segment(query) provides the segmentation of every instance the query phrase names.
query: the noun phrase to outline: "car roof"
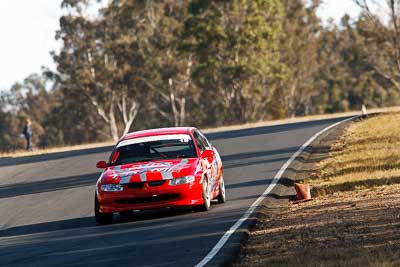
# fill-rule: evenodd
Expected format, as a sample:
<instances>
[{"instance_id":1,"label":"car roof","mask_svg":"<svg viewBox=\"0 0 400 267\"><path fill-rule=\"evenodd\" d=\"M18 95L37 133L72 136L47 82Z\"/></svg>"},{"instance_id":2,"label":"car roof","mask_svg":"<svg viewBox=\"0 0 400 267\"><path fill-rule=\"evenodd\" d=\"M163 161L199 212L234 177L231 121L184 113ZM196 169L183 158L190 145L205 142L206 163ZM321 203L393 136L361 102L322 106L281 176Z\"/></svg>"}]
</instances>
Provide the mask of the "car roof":
<instances>
[{"instance_id":1,"label":"car roof","mask_svg":"<svg viewBox=\"0 0 400 267\"><path fill-rule=\"evenodd\" d=\"M159 135L176 134L188 134L197 128L191 127L168 127L166 128L159 128L140 131L139 131L128 133L122 137L121 137L120 141L125 140L143 137Z\"/></svg>"}]
</instances>

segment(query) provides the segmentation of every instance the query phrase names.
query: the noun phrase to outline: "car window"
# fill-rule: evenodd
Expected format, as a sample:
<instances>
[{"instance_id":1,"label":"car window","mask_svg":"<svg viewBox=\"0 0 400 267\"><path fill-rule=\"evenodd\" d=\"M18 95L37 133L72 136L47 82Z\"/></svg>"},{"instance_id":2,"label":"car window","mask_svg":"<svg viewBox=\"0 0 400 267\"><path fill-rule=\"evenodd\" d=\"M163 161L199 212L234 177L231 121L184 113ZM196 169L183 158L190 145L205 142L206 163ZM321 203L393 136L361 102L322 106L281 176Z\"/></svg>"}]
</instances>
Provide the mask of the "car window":
<instances>
[{"instance_id":1,"label":"car window","mask_svg":"<svg viewBox=\"0 0 400 267\"><path fill-rule=\"evenodd\" d=\"M204 144L205 144L207 149L212 149L212 145L210 143L204 135L204 134L199 131L200 138L202 139Z\"/></svg>"},{"instance_id":2,"label":"car window","mask_svg":"<svg viewBox=\"0 0 400 267\"><path fill-rule=\"evenodd\" d=\"M140 140L126 140L126 143L118 144L111 157L111 165L120 165L124 164L157 160L185 158L196 158L196 153L192 138L188 135L176 135L174 136L164 136L156 137L158 136L144 138Z\"/></svg>"},{"instance_id":3,"label":"car window","mask_svg":"<svg viewBox=\"0 0 400 267\"><path fill-rule=\"evenodd\" d=\"M205 142L204 144L204 140L201 137L198 131L194 131L193 135L197 144L200 149L201 153L202 152L206 149L207 146Z\"/></svg>"}]
</instances>

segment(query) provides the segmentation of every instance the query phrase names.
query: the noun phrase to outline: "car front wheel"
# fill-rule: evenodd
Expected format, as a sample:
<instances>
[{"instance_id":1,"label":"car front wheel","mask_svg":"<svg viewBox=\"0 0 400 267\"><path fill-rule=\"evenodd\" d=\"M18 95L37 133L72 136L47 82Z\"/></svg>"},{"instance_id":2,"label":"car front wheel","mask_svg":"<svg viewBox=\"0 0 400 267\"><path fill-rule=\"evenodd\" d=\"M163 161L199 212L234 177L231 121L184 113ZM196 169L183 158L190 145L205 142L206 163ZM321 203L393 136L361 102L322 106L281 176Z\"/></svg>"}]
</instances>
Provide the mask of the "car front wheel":
<instances>
[{"instance_id":1,"label":"car front wheel","mask_svg":"<svg viewBox=\"0 0 400 267\"><path fill-rule=\"evenodd\" d=\"M206 211L210 210L211 206L211 196L208 184L208 180L205 178L204 177L202 184L202 195L204 203L202 205L196 206L193 208L197 211Z\"/></svg>"},{"instance_id":2,"label":"car front wheel","mask_svg":"<svg viewBox=\"0 0 400 267\"><path fill-rule=\"evenodd\" d=\"M113 213L101 213L100 211L100 207L97 196L95 196L95 218L97 223L100 224L111 224L113 219Z\"/></svg>"}]
</instances>

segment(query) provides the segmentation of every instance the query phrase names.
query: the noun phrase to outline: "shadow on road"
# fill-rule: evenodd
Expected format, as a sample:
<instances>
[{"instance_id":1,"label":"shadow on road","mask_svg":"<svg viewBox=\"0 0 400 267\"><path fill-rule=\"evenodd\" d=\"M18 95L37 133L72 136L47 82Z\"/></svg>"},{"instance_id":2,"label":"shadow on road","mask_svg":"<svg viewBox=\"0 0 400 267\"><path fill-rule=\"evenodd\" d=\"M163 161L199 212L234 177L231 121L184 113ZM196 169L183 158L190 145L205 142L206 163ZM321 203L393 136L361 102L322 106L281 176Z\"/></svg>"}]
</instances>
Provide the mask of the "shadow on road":
<instances>
[{"instance_id":1,"label":"shadow on road","mask_svg":"<svg viewBox=\"0 0 400 267\"><path fill-rule=\"evenodd\" d=\"M165 266L195 266L224 233L243 213L243 209L225 209L218 212L200 213L192 213L188 211L159 212L118 219L113 225L96 226L93 217L85 217L46 223L21 226L0 231L0 258L3 265L50 266L71 265L94 266L125 265L146 266L153 266L161 263ZM241 236L240 231L232 235L230 246L234 242L239 243ZM243 227L254 220L253 215ZM182 257L183 253L187 257Z\"/></svg>"},{"instance_id":2,"label":"shadow on road","mask_svg":"<svg viewBox=\"0 0 400 267\"><path fill-rule=\"evenodd\" d=\"M99 177L99 173L91 173L91 174L71 176L31 182L11 184L7 185L0 186L0 199L4 198L40 193L61 190L80 187L85 186L92 185L94 186L96 182Z\"/></svg>"},{"instance_id":3,"label":"shadow on road","mask_svg":"<svg viewBox=\"0 0 400 267\"><path fill-rule=\"evenodd\" d=\"M210 140L227 139L231 138L242 137L265 134L291 131L321 125L321 123L333 123L341 120L345 118L338 118L336 119L330 119L315 121L293 123L284 125L266 126L247 129L236 130L219 132L206 134ZM111 152L113 146L107 146L105 147L93 148L73 151L59 152L47 154L31 156L20 157L16 158L6 157L0 158L0 167L5 166L33 163L42 161L66 158L75 156L99 153L107 152Z\"/></svg>"},{"instance_id":4,"label":"shadow on road","mask_svg":"<svg viewBox=\"0 0 400 267\"><path fill-rule=\"evenodd\" d=\"M0 230L0 237L13 236L32 234L39 233L47 232L51 232L61 230L73 229L76 228L93 226L95 225L95 221L94 217L85 217L81 218L72 219L57 221L42 223L26 225L9 228L4 230Z\"/></svg>"},{"instance_id":5,"label":"shadow on road","mask_svg":"<svg viewBox=\"0 0 400 267\"><path fill-rule=\"evenodd\" d=\"M228 169L233 168L249 166L253 165L287 161L291 156L292 154L298 150L298 147L287 147L289 148L280 149L259 151L242 153L227 155L222 155L222 160L224 164L224 169ZM286 156L279 157L275 158L271 158L271 156L278 155L280 154L286 154Z\"/></svg>"},{"instance_id":6,"label":"shadow on road","mask_svg":"<svg viewBox=\"0 0 400 267\"><path fill-rule=\"evenodd\" d=\"M43 161L60 159L64 158L84 155L100 153L111 152L114 146L108 146L104 147L93 148L73 151L58 152L40 155L26 156L13 158L9 157L0 157L0 167L7 166L25 164L39 162Z\"/></svg>"},{"instance_id":7,"label":"shadow on road","mask_svg":"<svg viewBox=\"0 0 400 267\"><path fill-rule=\"evenodd\" d=\"M49 232L72 229L90 227L96 226L100 228L104 226L100 225L97 225L94 216L56 221L20 226L9 228L4 230L0 230L0 237L13 236ZM123 223L145 221L149 220L148 225L151 225L157 222L150 222L150 220L165 218L170 218L181 215L188 214L192 212L192 210L188 208L184 209L168 209L152 210L137 212L127 215L121 216L117 214L114 215L114 221L112 225L117 225Z\"/></svg>"},{"instance_id":8,"label":"shadow on road","mask_svg":"<svg viewBox=\"0 0 400 267\"><path fill-rule=\"evenodd\" d=\"M242 167L250 166L254 165L271 163L278 162L283 162L287 161L290 157L286 157L270 159L265 159L253 160L245 161L245 160L237 162L231 163L223 161L225 170L228 169Z\"/></svg>"},{"instance_id":9,"label":"shadow on road","mask_svg":"<svg viewBox=\"0 0 400 267\"><path fill-rule=\"evenodd\" d=\"M258 186L262 185L267 186L271 184L277 185L277 184L289 187L293 186L293 180L283 177L276 181L273 179L266 179L250 181L243 182L231 184L226 184L225 186L227 189L240 188L252 186Z\"/></svg>"},{"instance_id":10,"label":"shadow on road","mask_svg":"<svg viewBox=\"0 0 400 267\"><path fill-rule=\"evenodd\" d=\"M220 132L212 133L205 135L211 140L225 139L232 138L251 136L256 135L269 134L274 133L291 131L301 129L318 126L322 124L329 124L337 122L347 118L347 117L328 119L312 121L292 123L288 124L269 126L264 126L252 128L236 130Z\"/></svg>"},{"instance_id":11,"label":"shadow on road","mask_svg":"<svg viewBox=\"0 0 400 267\"><path fill-rule=\"evenodd\" d=\"M234 154L228 155L223 155L221 159L225 162L229 161L246 159L258 157L269 156L273 155L290 153L291 154L295 152L300 148L298 147L289 147L287 148L271 150L267 150L251 152Z\"/></svg>"}]
</instances>

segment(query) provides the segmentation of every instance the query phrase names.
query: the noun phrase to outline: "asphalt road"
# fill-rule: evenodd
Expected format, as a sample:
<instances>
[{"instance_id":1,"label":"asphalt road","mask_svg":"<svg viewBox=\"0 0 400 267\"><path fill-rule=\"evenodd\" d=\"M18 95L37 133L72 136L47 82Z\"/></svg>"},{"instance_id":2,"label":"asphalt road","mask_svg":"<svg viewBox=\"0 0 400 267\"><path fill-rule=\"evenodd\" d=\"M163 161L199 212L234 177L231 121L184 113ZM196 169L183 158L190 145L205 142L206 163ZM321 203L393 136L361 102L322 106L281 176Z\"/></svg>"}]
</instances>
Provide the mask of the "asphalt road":
<instances>
[{"instance_id":1,"label":"asphalt road","mask_svg":"<svg viewBox=\"0 0 400 267\"><path fill-rule=\"evenodd\" d=\"M177 211L164 210L153 212L139 213L129 217L117 217L114 225L96 226L93 212L94 186L100 172L95 167L95 163L108 157L110 148L93 149L83 152L58 153L54 155L17 159L0 159L0 266L55 266L66 265L99 266L112 264L135 266L193 266L202 260L223 235L242 215L246 210L263 192L281 167L301 145L315 133L329 125L342 119L325 120L256 128L211 134L207 136L217 148L222 156L225 172L224 176L227 190L227 204L214 204L210 212L195 213L189 210ZM221 257L225 257L239 240L234 235L210 263L214 266ZM287 195L272 194L273 198L286 199ZM287 186L283 183L279 186Z\"/></svg>"}]
</instances>

